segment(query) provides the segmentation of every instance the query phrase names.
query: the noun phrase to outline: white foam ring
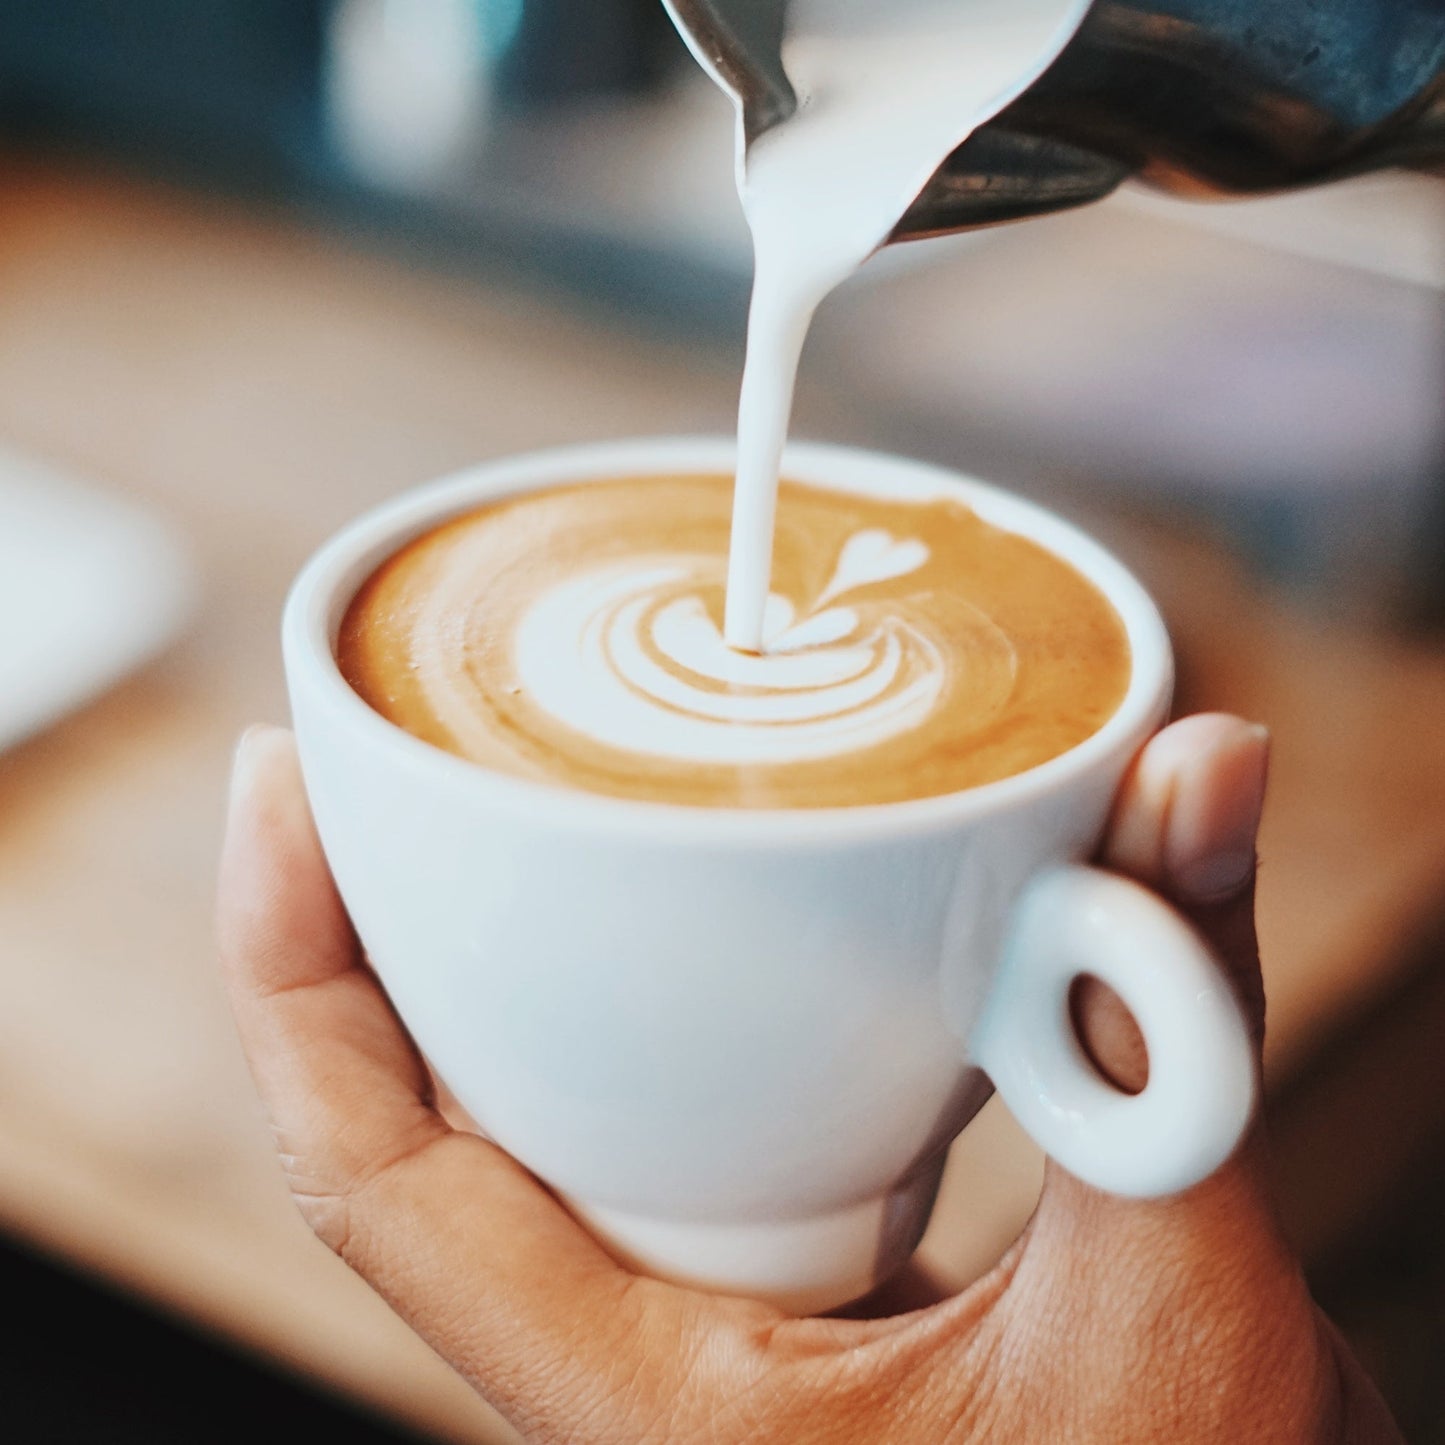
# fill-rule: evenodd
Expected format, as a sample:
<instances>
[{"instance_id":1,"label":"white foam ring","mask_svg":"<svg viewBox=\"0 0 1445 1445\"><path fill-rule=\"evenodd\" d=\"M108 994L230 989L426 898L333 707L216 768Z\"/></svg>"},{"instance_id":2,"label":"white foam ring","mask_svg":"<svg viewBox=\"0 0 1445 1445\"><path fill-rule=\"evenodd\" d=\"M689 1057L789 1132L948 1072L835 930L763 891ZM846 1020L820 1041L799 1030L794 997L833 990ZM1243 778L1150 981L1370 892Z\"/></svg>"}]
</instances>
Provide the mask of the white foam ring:
<instances>
[{"instance_id":1,"label":"white foam ring","mask_svg":"<svg viewBox=\"0 0 1445 1445\"><path fill-rule=\"evenodd\" d=\"M716 557L655 556L614 563L558 581L525 609L513 639L513 660L524 701L593 742L636 754L716 765L772 765L819 759L876 746L927 721L945 691L946 663L938 646L895 609L873 621L843 600L863 586L918 570L928 560L928 547L874 530L857 533L842 549L833 578L804 615L778 594L768 600L764 653L750 656L729 648L701 595L718 584L719 565ZM488 725L477 709L477 681L455 666L456 650L424 644L414 655L420 679L438 716L462 738ZM437 611L417 628L417 641L454 635L456 622L445 584L431 596Z\"/></svg>"}]
</instances>

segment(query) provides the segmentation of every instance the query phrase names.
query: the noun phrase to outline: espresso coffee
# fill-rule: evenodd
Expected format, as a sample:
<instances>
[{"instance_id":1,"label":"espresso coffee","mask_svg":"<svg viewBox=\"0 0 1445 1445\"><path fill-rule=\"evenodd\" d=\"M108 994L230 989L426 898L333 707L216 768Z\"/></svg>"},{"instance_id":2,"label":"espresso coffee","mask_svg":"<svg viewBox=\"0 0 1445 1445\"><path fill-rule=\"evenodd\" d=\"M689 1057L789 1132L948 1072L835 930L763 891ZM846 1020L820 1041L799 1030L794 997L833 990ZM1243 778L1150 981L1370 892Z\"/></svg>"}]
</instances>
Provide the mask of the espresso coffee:
<instances>
[{"instance_id":1,"label":"espresso coffee","mask_svg":"<svg viewBox=\"0 0 1445 1445\"><path fill-rule=\"evenodd\" d=\"M339 631L338 662L347 681L372 708L408 732L487 768L556 785L634 799L734 808L815 808L888 803L954 792L1017 774L1065 752L1093 734L1119 707L1130 677L1130 649L1123 624L1107 598L1075 569L1032 541L988 524L958 500L899 501L787 482L781 486L773 578L760 655L735 652L722 637L732 477L644 476L576 485L510 498L447 522L412 541L380 566L352 600Z\"/></svg>"}]
</instances>

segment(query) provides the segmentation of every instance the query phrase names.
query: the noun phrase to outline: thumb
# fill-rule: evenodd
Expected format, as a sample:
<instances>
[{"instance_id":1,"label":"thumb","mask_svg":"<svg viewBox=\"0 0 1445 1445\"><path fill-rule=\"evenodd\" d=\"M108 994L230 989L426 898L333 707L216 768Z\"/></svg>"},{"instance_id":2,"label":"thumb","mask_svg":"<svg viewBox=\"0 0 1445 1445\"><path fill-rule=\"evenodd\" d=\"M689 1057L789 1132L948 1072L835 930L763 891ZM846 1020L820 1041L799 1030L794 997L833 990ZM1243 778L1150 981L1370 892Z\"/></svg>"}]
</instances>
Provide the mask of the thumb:
<instances>
[{"instance_id":1,"label":"thumb","mask_svg":"<svg viewBox=\"0 0 1445 1445\"><path fill-rule=\"evenodd\" d=\"M1009 1291L1033 1323L1047 1313L1051 1329L1108 1333L1123 1382L1146 1360L1151 1369L1175 1369L1180 1408L1221 1409L1221 1381L1279 1379L1279 1409L1309 1412L1317 1405L1322 1369L1315 1317L1298 1265L1278 1225L1267 1188L1262 1131L1256 1123L1239 1152L1213 1176L1183 1194L1162 1200L1127 1199L1105 1194L1050 1163L1043 1195ZM1257 1046L1263 1037L1263 995L1253 919L1255 845L1267 773L1268 737L1264 729L1221 714L1188 718L1163 731L1144 749L1121 789L1102 850L1102 861L1154 888L1197 926L1235 987ZM1139 1031L1116 997L1096 983L1076 990L1073 1013L1081 1042L1102 1073L1132 1092L1146 1085L1147 1061ZM1173 1341L1177 1359L1160 1359ZM1260 1408L1257 1387L1247 1408ZM1247 1433L1237 1438L1287 1438Z\"/></svg>"},{"instance_id":2,"label":"thumb","mask_svg":"<svg viewBox=\"0 0 1445 1445\"><path fill-rule=\"evenodd\" d=\"M1254 916L1257 837L1265 795L1269 753L1268 730L1221 713L1184 718L1157 735L1142 751L1120 789L1100 854L1104 864L1153 888L1188 918L1211 948L1235 990L1257 1048L1262 1048L1265 1007ZM1146 1054L1138 1028L1116 997L1095 980L1084 979L1074 992L1074 1018L1082 1043L1099 1070L1131 1092L1142 1088L1147 1076Z\"/></svg>"},{"instance_id":3,"label":"thumb","mask_svg":"<svg viewBox=\"0 0 1445 1445\"><path fill-rule=\"evenodd\" d=\"M1141 751L1120 789L1100 852L1101 861L1153 888L1196 927L1237 993L1259 1057L1263 1042L1264 998L1254 918L1257 838L1267 779L1269 740L1265 729L1221 713L1186 718L1161 732ZM1135 1093L1147 1085L1147 1052L1137 1025L1118 997L1097 980L1083 979L1073 993L1073 1014L1080 1042L1101 1073L1125 1090ZM1258 1198L1258 1208L1268 1210L1262 1182L1263 1143L1257 1123L1237 1155L1209 1181L1170 1201L1130 1201L1145 1217L1181 1202L1199 1203L1224 1190ZM1121 1216L1130 1213L1124 1200L1104 1195L1055 1169L1049 1193L1076 1208L1107 1202Z\"/></svg>"}]
</instances>

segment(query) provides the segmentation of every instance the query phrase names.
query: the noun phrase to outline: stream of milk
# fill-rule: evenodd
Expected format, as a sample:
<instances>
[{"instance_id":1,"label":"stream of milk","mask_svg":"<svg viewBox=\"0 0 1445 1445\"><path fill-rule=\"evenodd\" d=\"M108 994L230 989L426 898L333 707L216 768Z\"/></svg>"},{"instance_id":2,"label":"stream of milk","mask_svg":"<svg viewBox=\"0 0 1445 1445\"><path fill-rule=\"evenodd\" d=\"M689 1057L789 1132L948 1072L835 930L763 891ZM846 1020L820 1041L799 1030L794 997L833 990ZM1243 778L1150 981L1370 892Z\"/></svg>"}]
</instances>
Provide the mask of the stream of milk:
<instances>
[{"instance_id":1,"label":"stream of milk","mask_svg":"<svg viewBox=\"0 0 1445 1445\"><path fill-rule=\"evenodd\" d=\"M1089 0L793 0L784 61L801 103L798 113L745 148L739 123L738 187L753 238L755 269L739 414L738 459L727 582L725 636L732 648L751 653L765 652L776 496L799 359L814 312L823 298L879 248L948 154L1030 85L1063 49L1089 9Z\"/></svg>"}]
</instances>

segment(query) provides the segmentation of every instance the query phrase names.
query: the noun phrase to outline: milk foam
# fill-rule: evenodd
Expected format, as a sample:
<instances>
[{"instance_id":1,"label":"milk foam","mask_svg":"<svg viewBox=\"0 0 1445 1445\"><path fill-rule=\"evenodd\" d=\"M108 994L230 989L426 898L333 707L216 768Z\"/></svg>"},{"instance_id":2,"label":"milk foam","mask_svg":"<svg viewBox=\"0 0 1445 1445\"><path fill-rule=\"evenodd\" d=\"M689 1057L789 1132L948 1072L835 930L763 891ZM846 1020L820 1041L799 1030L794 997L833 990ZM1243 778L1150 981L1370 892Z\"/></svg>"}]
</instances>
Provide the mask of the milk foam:
<instances>
[{"instance_id":1,"label":"milk foam","mask_svg":"<svg viewBox=\"0 0 1445 1445\"><path fill-rule=\"evenodd\" d=\"M883 5L852 0L794 0L784 60L801 102L797 115L760 137L745 154L739 125L739 186L754 245L755 275L739 415L739 453L730 546L725 633L732 646L756 652L764 638L779 470L790 418L797 367L813 314L823 298L880 247L946 156L1025 89L1058 55L1082 21L1090 0L911 0Z\"/></svg>"},{"instance_id":2,"label":"milk foam","mask_svg":"<svg viewBox=\"0 0 1445 1445\"><path fill-rule=\"evenodd\" d=\"M930 553L925 543L866 527L846 539L829 582L806 608L779 594L768 598L763 652L744 655L728 646L703 596L719 582L716 556L647 555L590 569L557 581L527 606L517 623L511 649L518 685L530 703L592 743L649 757L727 765L800 763L874 747L929 720L944 693L948 673L944 653L923 627L898 615L864 618L846 599L863 588L904 577L926 566ZM491 724L477 708L473 680L457 663L457 618L467 613L472 572L463 551L437 579L414 626L413 672L433 711L457 738L481 743ZM999 651L1012 653L1006 638L998 634Z\"/></svg>"},{"instance_id":3,"label":"milk foam","mask_svg":"<svg viewBox=\"0 0 1445 1445\"><path fill-rule=\"evenodd\" d=\"M842 601L859 588L916 570L928 560L927 546L866 530L848 539L831 582L805 613L786 597L771 595L765 612L763 653L747 656L730 648L702 600L701 586L716 583L716 560L705 556L609 566L552 587L527 611L515 636L514 657L520 683L535 705L592 741L643 754L709 764L775 764L813 760L873 747L928 721L943 694L947 670L942 652L918 625L894 616L866 622Z\"/></svg>"}]
</instances>

